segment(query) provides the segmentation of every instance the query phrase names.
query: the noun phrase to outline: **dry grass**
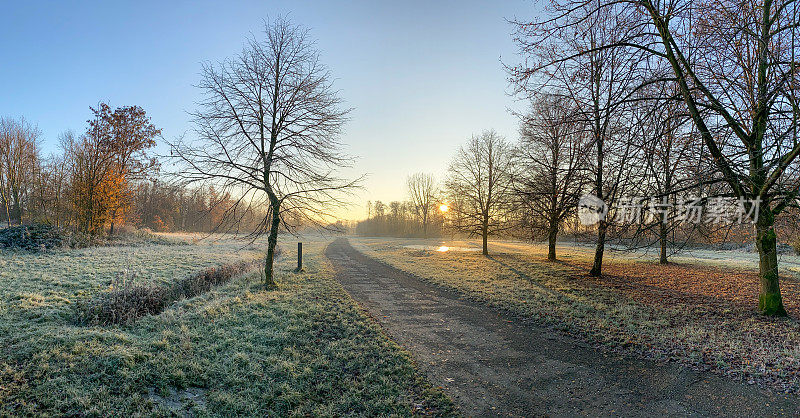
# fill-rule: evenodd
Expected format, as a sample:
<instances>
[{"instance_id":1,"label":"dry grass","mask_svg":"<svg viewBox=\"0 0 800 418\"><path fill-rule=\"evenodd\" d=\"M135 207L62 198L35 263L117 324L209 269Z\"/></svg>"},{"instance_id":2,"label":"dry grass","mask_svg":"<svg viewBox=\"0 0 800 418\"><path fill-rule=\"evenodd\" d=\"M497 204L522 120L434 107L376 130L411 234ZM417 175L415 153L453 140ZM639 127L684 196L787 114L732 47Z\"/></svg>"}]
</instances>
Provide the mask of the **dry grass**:
<instances>
[{"instance_id":1,"label":"dry grass","mask_svg":"<svg viewBox=\"0 0 800 418\"><path fill-rule=\"evenodd\" d=\"M761 383L782 391L797 392L800 387L800 325L796 319L800 314L800 286L795 278L785 279L783 285L787 308L794 318L773 320L755 313L758 290L756 271L686 264L662 266L652 262L616 257L604 267L604 277L600 279L588 277L589 256L583 251L564 251L564 262L550 263L545 261L545 250L540 246L515 243L494 245L495 254L488 258L475 253L422 251L404 248L404 242L357 238L353 244L370 255L436 284L457 290L469 297L574 334L609 349L624 350L646 357L679 361L696 368L713 370L752 383ZM470 245L462 242L449 245Z\"/></svg>"}]
</instances>

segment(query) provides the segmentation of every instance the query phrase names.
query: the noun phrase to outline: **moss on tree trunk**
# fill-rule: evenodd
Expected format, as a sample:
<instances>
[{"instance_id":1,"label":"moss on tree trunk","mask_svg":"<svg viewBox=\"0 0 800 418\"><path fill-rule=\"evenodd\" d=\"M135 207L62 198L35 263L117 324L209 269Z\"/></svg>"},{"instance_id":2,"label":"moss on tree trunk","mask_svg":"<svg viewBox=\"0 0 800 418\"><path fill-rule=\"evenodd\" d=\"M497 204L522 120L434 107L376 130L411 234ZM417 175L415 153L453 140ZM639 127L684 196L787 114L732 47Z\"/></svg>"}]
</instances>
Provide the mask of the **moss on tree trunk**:
<instances>
[{"instance_id":1,"label":"moss on tree trunk","mask_svg":"<svg viewBox=\"0 0 800 418\"><path fill-rule=\"evenodd\" d=\"M268 238L268 245L264 271L264 286L271 289L277 288L277 284L274 279L274 257L280 223L279 204L273 203L271 208L272 212L272 219L270 227L270 232Z\"/></svg>"},{"instance_id":2,"label":"moss on tree trunk","mask_svg":"<svg viewBox=\"0 0 800 418\"><path fill-rule=\"evenodd\" d=\"M762 210L756 223L756 245L759 255L759 275L761 287L758 307L759 311L765 315L772 316L786 316L787 314L783 305L781 295L778 271L776 236L773 225L773 215L767 210Z\"/></svg>"}]
</instances>

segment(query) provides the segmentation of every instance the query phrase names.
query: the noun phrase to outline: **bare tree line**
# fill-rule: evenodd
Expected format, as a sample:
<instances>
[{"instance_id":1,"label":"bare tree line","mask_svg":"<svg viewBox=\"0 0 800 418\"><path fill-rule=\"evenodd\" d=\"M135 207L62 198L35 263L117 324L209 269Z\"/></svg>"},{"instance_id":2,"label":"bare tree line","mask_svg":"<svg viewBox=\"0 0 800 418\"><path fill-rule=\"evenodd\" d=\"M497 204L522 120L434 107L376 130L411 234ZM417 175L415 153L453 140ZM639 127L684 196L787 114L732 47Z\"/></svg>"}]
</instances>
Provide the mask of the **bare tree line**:
<instances>
[{"instance_id":1,"label":"bare tree line","mask_svg":"<svg viewBox=\"0 0 800 418\"><path fill-rule=\"evenodd\" d=\"M798 160L800 145L797 135L798 101L798 13L796 1L698 1L694 0L642 1L605 1L565 0L552 2L548 15L536 21L513 21L523 63L508 68L517 93L529 97L544 91L573 100L595 142L594 193L613 207L621 191L645 184L653 196L666 199L685 196L691 190L705 200L715 197L740 198L753 225L760 262L760 283L759 310L768 315L785 316L779 285L775 225L775 218L796 205L800 183ZM603 246L608 223L602 220L598 226L598 245L592 274L600 275ZM651 176L630 183L640 159ZM606 146L622 150L612 168L606 163ZM661 227L659 233L662 244L666 239L667 227ZM684 161L691 158L698 163L692 167Z\"/></svg>"},{"instance_id":2,"label":"bare tree line","mask_svg":"<svg viewBox=\"0 0 800 418\"><path fill-rule=\"evenodd\" d=\"M393 201L385 203L379 200L367 202L367 218L356 223L354 230L356 234L366 236L384 236L414 238L439 238L446 232L444 226L444 218L439 208L442 201L442 196L439 191L438 184L434 183L434 189L435 194L430 202L430 212L427 216L427 220L423 219L422 211L418 207L409 193L410 200L404 201ZM418 175L433 178L430 174L417 173Z\"/></svg>"},{"instance_id":3,"label":"bare tree line","mask_svg":"<svg viewBox=\"0 0 800 418\"><path fill-rule=\"evenodd\" d=\"M169 232L180 231L205 233L230 231L248 234L257 229L265 216L266 210L262 208L251 208L235 217L226 216L236 203L236 199L229 193L223 193L213 186L192 188L164 180L153 179L147 181L139 182L133 191L132 200L131 217L125 220L127 224L151 229L158 232Z\"/></svg>"}]
</instances>

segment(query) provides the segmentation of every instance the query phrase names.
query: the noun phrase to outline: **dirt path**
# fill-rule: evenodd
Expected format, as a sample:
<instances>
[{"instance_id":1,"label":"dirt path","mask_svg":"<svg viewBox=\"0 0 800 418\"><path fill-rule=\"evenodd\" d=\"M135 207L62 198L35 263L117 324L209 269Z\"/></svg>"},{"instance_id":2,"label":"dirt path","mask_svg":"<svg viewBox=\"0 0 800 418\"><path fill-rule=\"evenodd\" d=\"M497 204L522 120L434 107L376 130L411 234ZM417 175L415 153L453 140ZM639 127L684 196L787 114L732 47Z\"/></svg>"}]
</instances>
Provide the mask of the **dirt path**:
<instances>
[{"instance_id":1,"label":"dirt path","mask_svg":"<svg viewBox=\"0 0 800 418\"><path fill-rule=\"evenodd\" d=\"M394 340L412 352L419 366L433 384L444 388L468 416L597 415L649 416L724 415L749 416L800 415L800 399L795 396L779 396L707 373L694 372L674 364L663 364L602 353L581 342L541 327L513 319L481 304L461 299L457 294L441 289L359 253L343 238L327 246L326 254L337 269L337 278L351 295L375 317Z\"/></svg>"}]
</instances>

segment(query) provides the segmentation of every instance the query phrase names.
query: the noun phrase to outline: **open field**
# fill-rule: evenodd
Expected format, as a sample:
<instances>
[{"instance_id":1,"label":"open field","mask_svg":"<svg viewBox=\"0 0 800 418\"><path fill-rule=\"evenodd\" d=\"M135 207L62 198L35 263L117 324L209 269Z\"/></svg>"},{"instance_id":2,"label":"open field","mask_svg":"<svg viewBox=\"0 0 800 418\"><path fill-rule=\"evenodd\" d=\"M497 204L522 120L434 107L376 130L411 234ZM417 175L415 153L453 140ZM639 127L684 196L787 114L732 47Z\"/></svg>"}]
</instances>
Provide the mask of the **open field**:
<instances>
[{"instance_id":1,"label":"open field","mask_svg":"<svg viewBox=\"0 0 800 418\"><path fill-rule=\"evenodd\" d=\"M800 386L800 285L796 278L785 278L782 284L786 307L790 315L788 319L772 319L756 314L758 283L755 270L738 265L736 269L715 266L702 260L694 260L702 264L687 264L688 258L680 259L681 263L664 266L636 257L624 257L621 253L607 261L602 279L591 278L586 274L591 259L586 248L559 247L561 263L546 263L546 247L516 242L494 242L490 244L491 257L484 257L478 252L421 250L407 245L445 245L451 247L475 247L477 243L469 241L408 240L373 238L353 238L354 246L369 255L435 284L459 291L468 297L581 337L604 348L629 352L643 357L676 361L700 369L708 369L754 384L762 384L781 391L797 392Z\"/></svg>"},{"instance_id":2,"label":"open field","mask_svg":"<svg viewBox=\"0 0 800 418\"><path fill-rule=\"evenodd\" d=\"M73 322L73 304L106 288L123 269L135 272L136 279L166 283L206 267L261 256L260 248L242 248L243 242L224 239L172 245L117 246L32 254L17 252L0 252L0 409L0 415L19 414L111 416L115 415L240 415L263 416L364 414L375 415L452 412L452 403L420 378L407 353L385 337L378 327L362 313L334 279L330 267L321 254L326 241L305 239L305 273L291 273L295 261L291 250L277 263L279 291L264 292L257 273L246 274L195 298L179 301L159 315L144 317L131 326L79 326Z\"/></svg>"}]
</instances>

